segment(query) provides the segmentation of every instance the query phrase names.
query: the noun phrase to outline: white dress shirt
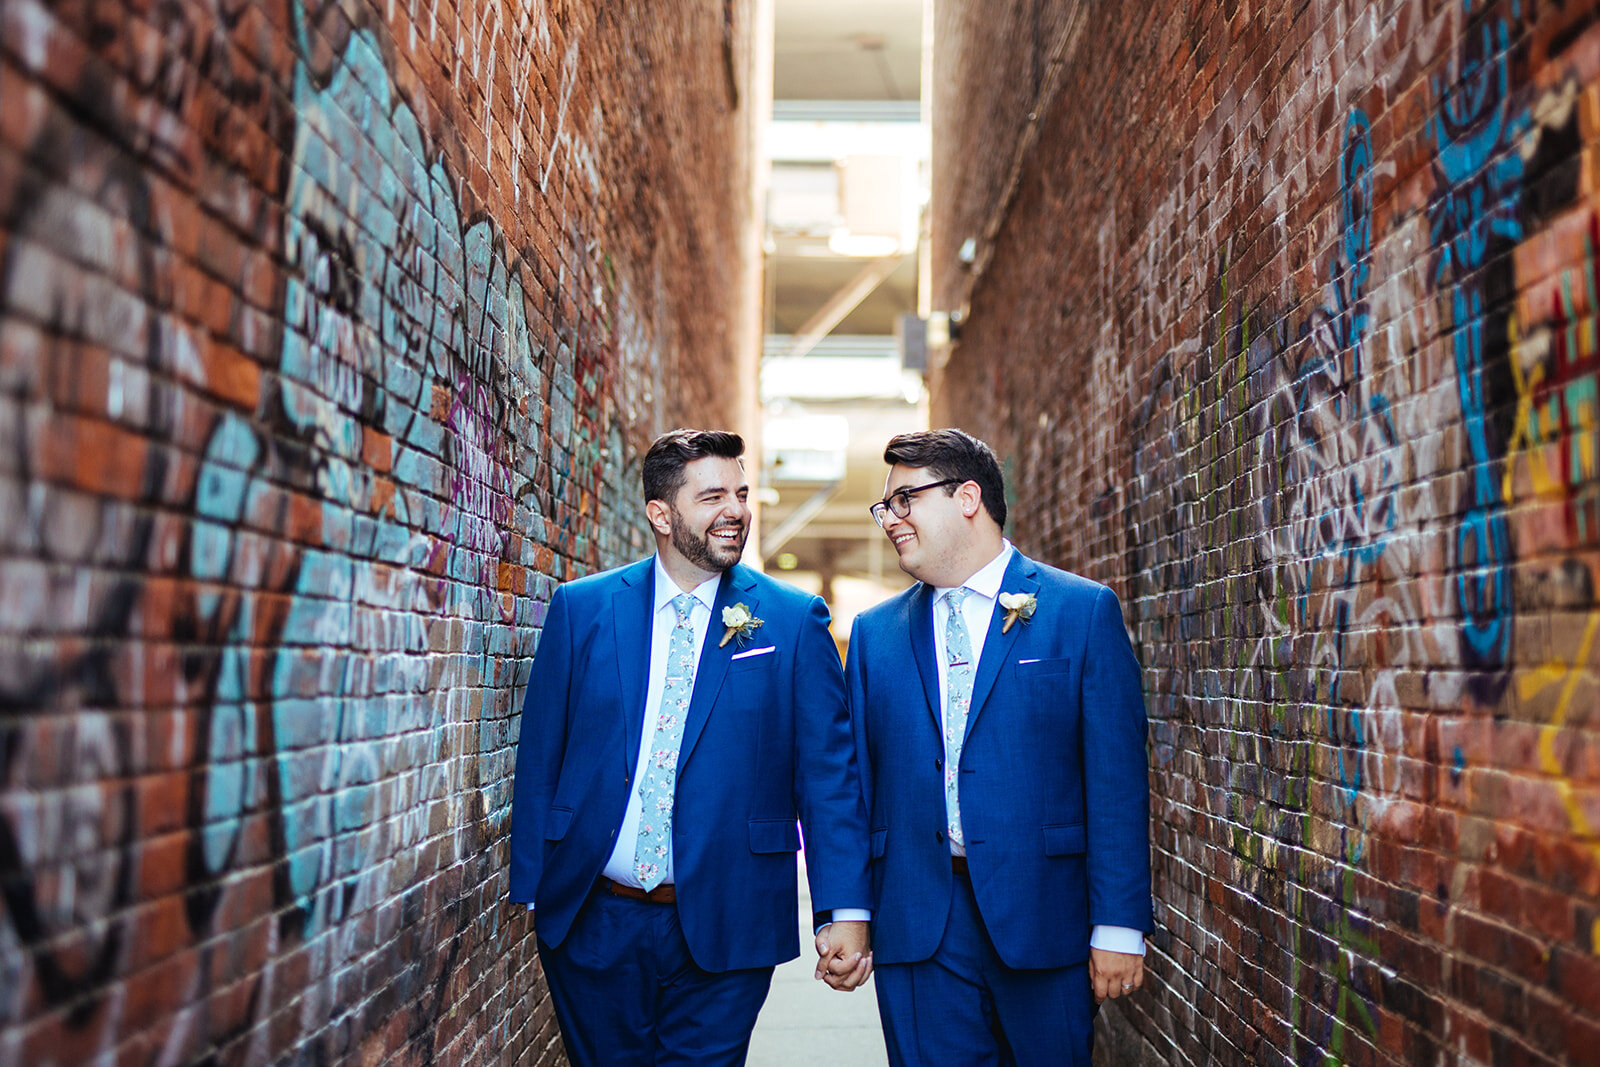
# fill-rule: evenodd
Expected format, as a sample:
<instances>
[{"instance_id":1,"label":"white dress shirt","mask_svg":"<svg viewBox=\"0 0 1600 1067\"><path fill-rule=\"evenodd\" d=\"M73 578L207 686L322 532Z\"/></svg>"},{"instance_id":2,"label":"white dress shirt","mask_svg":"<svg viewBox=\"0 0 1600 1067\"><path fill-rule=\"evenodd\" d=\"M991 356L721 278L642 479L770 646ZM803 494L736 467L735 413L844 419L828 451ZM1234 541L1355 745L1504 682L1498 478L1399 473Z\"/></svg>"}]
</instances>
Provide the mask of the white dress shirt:
<instances>
[{"instance_id":1,"label":"white dress shirt","mask_svg":"<svg viewBox=\"0 0 1600 1067\"><path fill-rule=\"evenodd\" d=\"M983 648L1006 570L1015 551L1009 540L1003 540L1000 553L961 584L969 591L961 607L969 638L974 666L981 662ZM941 726L948 720L947 657L945 647L945 631L950 609L944 595L957 587L935 587L932 624L939 687ZM1096 924L1091 933L1091 946L1097 949L1143 955L1145 948L1142 930ZM953 855L965 856L966 848L951 839L949 843ZM946 743L945 760L949 763L952 755Z\"/></svg>"},{"instance_id":2,"label":"white dress shirt","mask_svg":"<svg viewBox=\"0 0 1600 1067\"><path fill-rule=\"evenodd\" d=\"M664 689L671 635L677 623L677 614L670 602L682 592L656 556L648 681L642 729L629 801L616 837L615 847L603 871L605 877L620 884L641 888L643 884L633 869L642 807L639 785L643 782ZM690 615L696 675L721 578L718 574L690 591L695 600ZM664 885L675 882L670 840L664 863ZM620 650L620 654L627 655L629 650Z\"/></svg>"}]
</instances>

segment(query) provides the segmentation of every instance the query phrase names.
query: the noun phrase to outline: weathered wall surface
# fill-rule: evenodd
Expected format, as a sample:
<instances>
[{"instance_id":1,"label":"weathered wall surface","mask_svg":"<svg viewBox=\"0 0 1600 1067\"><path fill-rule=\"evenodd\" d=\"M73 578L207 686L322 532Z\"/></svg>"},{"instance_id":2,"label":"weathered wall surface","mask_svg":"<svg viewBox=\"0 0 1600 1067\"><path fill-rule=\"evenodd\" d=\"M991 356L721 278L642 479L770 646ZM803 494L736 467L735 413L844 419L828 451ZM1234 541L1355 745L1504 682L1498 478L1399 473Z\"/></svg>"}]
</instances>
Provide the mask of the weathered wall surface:
<instances>
[{"instance_id":1,"label":"weathered wall surface","mask_svg":"<svg viewBox=\"0 0 1600 1067\"><path fill-rule=\"evenodd\" d=\"M552 585L641 551L636 461L651 434L681 421L728 425L744 266L746 3L670 0L641 9L584 0L437 3L193 0L53 4L0 0L0 1062L426 1062L555 1062L561 1058L525 912L506 906L506 840L519 692Z\"/></svg>"},{"instance_id":2,"label":"weathered wall surface","mask_svg":"<svg viewBox=\"0 0 1600 1067\"><path fill-rule=\"evenodd\" d=\"M1600 562L1600 282L1600 37L1595 4L1576 0L1459 0L1038 4L940 0L934 192L939 306L969 310L935 393L935 423L961 424L995 443L1007 461L1021 547L1117 588L1144 667L1149 711L1159 930L1152 941L1153 988L1106 1015L1106 1062L1265 1064L1581 1064L1600 1056L1600 603L1594 594ZM996 160L979 197L960 183L972 157ZM1059 79L1036 75L1038 55L1060 55ZM979 240L971 269L951 257L967 236ZM1027 36L1033 23L1061 27L1049 43ZM1019 78L1040 87L1019 109Z\"/></svg>"}]
</instances>

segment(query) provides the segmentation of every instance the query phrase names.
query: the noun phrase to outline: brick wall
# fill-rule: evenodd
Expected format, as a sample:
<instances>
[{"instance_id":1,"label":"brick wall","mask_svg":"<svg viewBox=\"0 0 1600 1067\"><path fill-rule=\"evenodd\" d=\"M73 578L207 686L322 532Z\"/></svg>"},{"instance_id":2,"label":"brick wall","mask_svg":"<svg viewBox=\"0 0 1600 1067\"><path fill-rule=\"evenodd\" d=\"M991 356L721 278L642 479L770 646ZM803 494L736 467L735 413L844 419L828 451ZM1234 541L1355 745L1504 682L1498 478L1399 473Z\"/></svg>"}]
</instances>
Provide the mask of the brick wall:
<instances>
[{"instance_id":1,"label":"brick wall","mask_svg":"<svg viewBox=\"0 0 1600 1067\"><path fill-rule=\"evenodd\" d=\"M1007 463L1019 546L1116 588L1143 664L1149 713L1157 908L1149 990L1104 1015L1102 1061L1187 1064L1592 1064L1600 1061L1600 505L1600 154L1600 34L1595 3L1575 0L1388 0L1378 3L1115 0L1089 5L940 1L936 28L934 225L938 306L967 312L935 391L935 424L958 423L996 443ZM966 237L978 243L970 268L954 257Z\"/></svg>"},{"instance_id":2,"label":"brick wall","mask_svg":"<svg viewBox=\"0 0 1600 1067\"><path fill-rule=\"evenodd\" d=\"M186 0L59 4L0 2L0 1062L558 1062L560 1053L525 911L506 906L506 840L520 689L553 583L643 552L637 463L650 435L680 421L728 425L739 415L731 377L746 281L748 3L664 0L644 10L590 0L417 2Z\"/></svg>"}]
</instances>

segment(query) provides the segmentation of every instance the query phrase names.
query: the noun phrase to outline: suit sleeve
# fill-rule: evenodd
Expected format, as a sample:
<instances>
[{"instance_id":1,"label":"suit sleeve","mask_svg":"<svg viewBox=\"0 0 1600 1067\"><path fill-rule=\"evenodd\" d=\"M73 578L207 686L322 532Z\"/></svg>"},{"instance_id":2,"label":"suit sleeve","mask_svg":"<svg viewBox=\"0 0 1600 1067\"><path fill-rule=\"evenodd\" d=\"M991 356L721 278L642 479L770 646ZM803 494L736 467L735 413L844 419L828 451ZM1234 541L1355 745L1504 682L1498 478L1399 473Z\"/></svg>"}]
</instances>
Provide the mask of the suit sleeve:
<instances>
[{"instance_id":1,"label":"suit sleeve","mask_svg":"<svg viewBox=\"0 0 1600 1067\"><path fill-rule=\"evenodd\" d=\"M545 818L555 791L565 751L568 701L573 668L572 635L567 620L565 589L558 588L552 598L527 684L518 743L513 793L511 835L510 901L531 903L535 900L541 872Z\"/></svg>"},{"instance_id":2,"label":"suit sleeve","mask_svg":"<svg viewBox=\"0 0 1600 1067\"><path fill-rule=\"evenodd\" d=\"M866 659L864 627L858 623L854 626L848 648L845 671L847 708L850 716L853 741L865 808L869 818L873 808L873 770L867 736L867 701L864 665Z\"/></svg>"},{"instance_id":3,"label":"suit sleeve","mask_svg":"<svg viewBox=\"0 0 1600 1067\"><path fill-rule=\"evenodd\" d=\"M1147 751L1147 724L1139 672L1115 593L1102 588L1094 604L1082 684L1082 696L1090 901L1090 922L1094 925L1118 926L1149 932L1152 928L1149 828L1149 777Z\"/></svg>"},{"instance_id":4,"label":"suit sleeve","mask_svg":"<svg viewBox=\"0 0 1600 1067\"><path fill-rule=\"evenodd\" d=\"M871 903L867 867L867 821L839 658L827 627L829 615L822 599L813 597L800 632L794 677L796 746L796 801L805 834L808 879L814 908L821 913L840 908L869 908Z\"/></svg>"}]
</instances>

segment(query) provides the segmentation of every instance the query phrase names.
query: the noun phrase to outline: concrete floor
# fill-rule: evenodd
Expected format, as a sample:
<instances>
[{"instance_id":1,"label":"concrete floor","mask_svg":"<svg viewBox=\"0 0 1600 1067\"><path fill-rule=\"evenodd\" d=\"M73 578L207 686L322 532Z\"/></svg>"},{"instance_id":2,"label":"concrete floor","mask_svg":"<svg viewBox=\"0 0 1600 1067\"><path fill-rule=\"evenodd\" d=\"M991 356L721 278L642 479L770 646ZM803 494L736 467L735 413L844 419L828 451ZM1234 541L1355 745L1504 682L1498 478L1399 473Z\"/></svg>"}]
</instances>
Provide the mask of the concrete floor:
<instances>
[{"instance_id":1,"label":"concrete floor","mask_svg":"<svg viewBox=\"0 0 1600 1067\"><path fill-rule=\"evenodd\" d=\"M750 1048L749 1067L809 1067L822 1062L834 1067L887 1067L877 1008L875 978L853 993L838 993L814 978L815 958L809 920L811 905L802 862L800 908L803 917L801 933L802 957L776 969L769 996L756 1023Z\"/></svg>"}]
</instances>

